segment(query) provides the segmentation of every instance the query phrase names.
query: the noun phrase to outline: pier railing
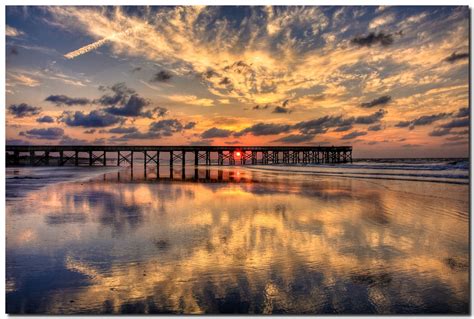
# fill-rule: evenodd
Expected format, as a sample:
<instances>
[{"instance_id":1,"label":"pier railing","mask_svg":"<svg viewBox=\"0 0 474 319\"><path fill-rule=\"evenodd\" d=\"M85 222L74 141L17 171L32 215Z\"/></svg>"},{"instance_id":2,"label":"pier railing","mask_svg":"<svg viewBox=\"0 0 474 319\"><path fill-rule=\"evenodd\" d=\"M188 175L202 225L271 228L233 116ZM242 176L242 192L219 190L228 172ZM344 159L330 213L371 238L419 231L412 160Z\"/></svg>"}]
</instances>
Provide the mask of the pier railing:
<instances>
[{"instance_id":1,"label":"pier railing","mask_svg":"<svg viewBox=\"0 0 474 319\"><path fill-rule=\"evenodd\" d=\"M30 165L35 166L46 165L105 166L114 165L118 166L125 165L133 166L137 160L143 161L143 165L158 165L168 162L171 167L176 164L184 166L188 163L192 163L196 166L203 165L254 165L297 164L342 163L352 162L352 146L346 146L125 146L61 145L56 146L48 145L6 145L6 166L19 165Z\"/></svg>"}]
</instances>

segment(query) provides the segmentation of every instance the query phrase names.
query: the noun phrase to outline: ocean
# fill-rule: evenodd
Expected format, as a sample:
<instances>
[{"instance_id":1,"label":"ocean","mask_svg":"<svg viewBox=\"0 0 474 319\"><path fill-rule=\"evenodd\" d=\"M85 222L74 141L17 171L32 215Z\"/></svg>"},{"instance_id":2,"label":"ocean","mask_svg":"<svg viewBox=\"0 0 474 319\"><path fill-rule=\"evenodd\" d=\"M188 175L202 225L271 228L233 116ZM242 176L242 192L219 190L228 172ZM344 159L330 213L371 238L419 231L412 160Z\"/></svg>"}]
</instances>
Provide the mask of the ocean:
<instances>
[{"instance_id":1,"label":"ocean","mask_svg":"<svg viewBox=\"0 0 474 319\"><path fill-rule=\"evenodd\" d=\"M376 314L434 313L465 314L469 312L469 161L465 159L381 159L377 160L357 160L350 164L329 165L202 167L198 169L161 166L159 172L151 166L145 172L142 165L135 165L134 169L111 167L10 167L6 169L6 304L8 313L15 314L199 313Z\"/></svg>"}]
</instances>

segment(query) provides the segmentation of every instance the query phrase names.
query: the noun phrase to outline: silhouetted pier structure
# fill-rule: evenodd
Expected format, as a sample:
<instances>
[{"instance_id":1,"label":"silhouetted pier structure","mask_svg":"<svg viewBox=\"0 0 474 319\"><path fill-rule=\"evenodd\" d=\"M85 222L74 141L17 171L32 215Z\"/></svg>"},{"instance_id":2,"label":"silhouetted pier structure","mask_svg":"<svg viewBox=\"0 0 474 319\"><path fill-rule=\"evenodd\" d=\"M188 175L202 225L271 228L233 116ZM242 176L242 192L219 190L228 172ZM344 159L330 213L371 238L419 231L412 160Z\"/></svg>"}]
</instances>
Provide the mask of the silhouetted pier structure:
<instances>
[{"instance_id":1,"label":"silhouetted pier structure","mask_svg":"<svg viewBox=\"0 0 474 319\"><path fill-rule=\"evenodd\" d=\"M133 166L137 159L143 160L143 166L154 165L158 166L167 161L170 167L177 165L185 166L188 160L196 166L203 165L255 165L298 164L343 163L352 162L352 146L346 146L100 146L60 145L56 146L46 145L6 145L6 162L7 166L26 164L33 166L49 165L102 166L119 166L126 164Z\"/></svg>"}]
</instances>

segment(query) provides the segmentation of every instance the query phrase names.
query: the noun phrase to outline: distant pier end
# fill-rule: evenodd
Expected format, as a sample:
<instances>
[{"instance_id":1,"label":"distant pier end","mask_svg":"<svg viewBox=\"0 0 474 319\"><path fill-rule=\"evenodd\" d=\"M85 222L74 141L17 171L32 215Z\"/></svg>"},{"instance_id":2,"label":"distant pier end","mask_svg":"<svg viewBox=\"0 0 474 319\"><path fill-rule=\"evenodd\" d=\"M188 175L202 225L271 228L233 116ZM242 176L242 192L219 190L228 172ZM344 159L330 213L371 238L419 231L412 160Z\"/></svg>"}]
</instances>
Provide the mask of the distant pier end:
<instances>
[{"instance_id":1,"label":"distant pier end","mask_svg":"<svg viewBox=\"0 0 474 319\"><path fill-rule=\"evenodd\" d=\"M158 165L169 162L169 166L182 165L194 163L195 166L204 165L261 165L343 163L352 162L352 146L102 146L60 145L56 146L46 145L6 145L6 166L26 165L37 166L47 165L102 166L117 166L126 165L133 166L136 160L143 161L143 165Z\"/></svg>"}]
</instances>

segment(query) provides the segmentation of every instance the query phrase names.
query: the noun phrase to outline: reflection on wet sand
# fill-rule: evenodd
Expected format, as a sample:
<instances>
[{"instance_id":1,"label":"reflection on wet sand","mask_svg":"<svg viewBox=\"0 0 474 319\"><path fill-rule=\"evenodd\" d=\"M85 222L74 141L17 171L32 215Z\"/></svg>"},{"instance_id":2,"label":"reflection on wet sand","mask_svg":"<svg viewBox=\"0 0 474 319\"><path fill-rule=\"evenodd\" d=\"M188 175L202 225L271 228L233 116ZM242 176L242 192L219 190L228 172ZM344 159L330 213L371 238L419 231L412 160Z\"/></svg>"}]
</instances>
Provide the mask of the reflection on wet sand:
<instances>
[{"instance_id":1,"label":"reflection on wet sand","mask_svg":"<svg viewBox=\"0 0 474 319\"><path fill-rule=\"evenodd\" d=\"M351 179L299 176L254 172L241 168L190 172L172 179L152 171L145 173L124 171L105 175L92 181L55 185L30 194L24 201L11 203L7 208L7 311L11 313L158 313L162 312L183 313L385 313L467 312L469 299L468 270L468 187L463 185L432 186L429 194L419 190L429 183L403 182L403 192L383 184ZM447 192L454 195L447 198L441 196Z\"/></svg>"}]
</instances>

